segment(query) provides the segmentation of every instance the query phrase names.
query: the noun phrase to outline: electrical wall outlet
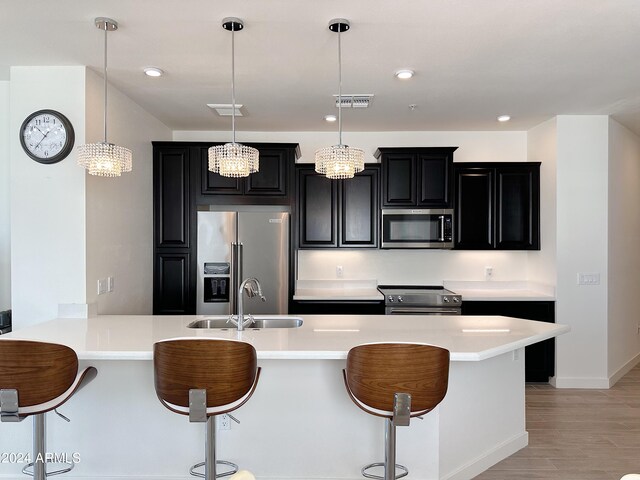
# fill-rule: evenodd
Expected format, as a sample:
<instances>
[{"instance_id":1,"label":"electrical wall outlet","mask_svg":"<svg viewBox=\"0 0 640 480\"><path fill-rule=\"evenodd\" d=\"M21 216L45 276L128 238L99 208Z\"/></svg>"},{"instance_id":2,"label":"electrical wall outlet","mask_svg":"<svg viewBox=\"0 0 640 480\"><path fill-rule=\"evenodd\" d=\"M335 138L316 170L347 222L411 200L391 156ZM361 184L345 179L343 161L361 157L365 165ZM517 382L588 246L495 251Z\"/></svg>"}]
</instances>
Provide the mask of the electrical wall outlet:
<instances>
[{"instance_id":1,"label":"electrical wall outlet","mask_svg":"<svg viewBox=\"0 0 640 480\"><path fill-rule=\"evenodd\" d=\"M223 414L218 417L218 430L230 430L231 428L231 423L230 425L231 420L229 416L227 414Z\"/></svg>"},{"instance_id":2,"label":"electrical wall outlet","mask_svg":"<svg viewBox=\"0 0 640 480\"><path fill-rule=\"evenodd\" d=\"M114 290L114 277L110 276L108 277L107 278L107 288L108 292L113 292Z\"/></svg>"},{"instance_id":3,"label":"electrical wall outlet","mask_svg":"<svg viewBox=\"0 0 640 480\"><path fill-rule=\"evenodd\" d=\"M485 280L491 280L493 276L493 267L491 266L485 266Z\"/></svg>"},{"instance_id":4,"label":"electrical wall outlet","mask_svg":"<svg viewBox=\"0 0 640 480\"><path fill-rule=\"evenodd\" d=\"M106 279L99 279L97 283L98 296L106 293L107 291L107 283Z\"/></svg>"},{"instance_id":5,"label":"electrical wall outlet","mask_svg":"<svg viewBox=\"0 0 640 480\"><path fill-rule=\"evenodd\" d=\"M337 278L343 278L344 274L344 270L342 265L338 265L337 267L336 265L336 274Z\"/></svg>"}]
</instances>

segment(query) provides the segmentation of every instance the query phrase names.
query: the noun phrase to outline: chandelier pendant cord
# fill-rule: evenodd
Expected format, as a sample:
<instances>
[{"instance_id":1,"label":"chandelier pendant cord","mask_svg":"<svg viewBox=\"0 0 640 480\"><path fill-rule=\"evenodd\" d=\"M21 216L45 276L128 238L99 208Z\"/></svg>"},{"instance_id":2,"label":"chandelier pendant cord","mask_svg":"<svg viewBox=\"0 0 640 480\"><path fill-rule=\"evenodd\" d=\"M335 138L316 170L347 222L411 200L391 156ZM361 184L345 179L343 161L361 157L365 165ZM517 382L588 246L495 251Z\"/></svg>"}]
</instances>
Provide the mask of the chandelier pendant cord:
<instances>
[{"instance_id":1,"label":"chandelier pendant cord","mask_svg":"<svg viewBox=\"0 0 640 480\"><path fill-rule=\"evenodd\" d=\"M235 118L235 22L233 22L231 28L232 36L231 40L232 52L232 111L232 132L233 143L236 143Z\"/></svg>"},{"instance_id":2,"label":"chandelier pendant cord","mask_svg":"<svg viewBox=\"0 0 640 480\"><path fill-rule=\"evenodd\" d=\"M103 114L104 128L104 143L107 144L107 36L109 27L107 22L104 22L104 57L103 68L104 76L103 74L104 82L104 110Z\"/></svg>"},{"instance_id":3,"label":"chandelier pendant cord","mask_svg":"<svg viewBox=\"0 0 640 480\"><path fill-rule=\"evenodd\" d=\"M339 113L338 117L339 121L339 145L342 146L342 119L341 115L342 105L341 97L342 83L341 55L341 23L338 26L338 55L339 73L338 77L339 81L339 93L338 97L339 107Z\"/></svg>"}]
</instances>

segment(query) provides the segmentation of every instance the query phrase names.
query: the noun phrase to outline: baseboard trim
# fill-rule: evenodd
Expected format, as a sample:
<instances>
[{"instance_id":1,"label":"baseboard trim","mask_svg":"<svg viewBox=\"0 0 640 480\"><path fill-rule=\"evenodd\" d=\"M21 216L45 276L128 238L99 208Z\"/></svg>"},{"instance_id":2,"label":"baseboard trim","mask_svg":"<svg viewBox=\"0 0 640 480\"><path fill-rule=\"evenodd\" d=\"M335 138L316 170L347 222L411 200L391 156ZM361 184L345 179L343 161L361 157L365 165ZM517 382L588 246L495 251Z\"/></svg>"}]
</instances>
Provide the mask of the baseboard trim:
<instances>
[{"instance_id":1,"label":"baseboard trim","mask_svg":"<svg viewBox=\"0 0 640 480\"><path fill-rule=\"evenodd\" d=\"M528 445L528 433L526 431L507 440L468 463L460 467L454 471L440 476L440 480L468 480L475 477L489 468L520 450Z\"/></svg>"},{"instance_id":2,"label":"baseboard trim","mask_svg":"<svg viewBox=\"0 0 640 480\"><path fill-rule=\"evenodd\" d=\"M621 367L614 374L609 376L609 388L613 387L619 380L638 364L640 363L640 353L636 355Z\"/></svg>"},{"instance_id":3,"label":"baseboard trim","mask_svg":"<svg viewBox=\"0 0 640 480\"><path fill-rule=\"evenodd\" d=\"M603 377L604 378L590 377L561 377L555 376L552 383L555 388L564 389L609 389L609 378Z\"/></svg>"}]
</instances>

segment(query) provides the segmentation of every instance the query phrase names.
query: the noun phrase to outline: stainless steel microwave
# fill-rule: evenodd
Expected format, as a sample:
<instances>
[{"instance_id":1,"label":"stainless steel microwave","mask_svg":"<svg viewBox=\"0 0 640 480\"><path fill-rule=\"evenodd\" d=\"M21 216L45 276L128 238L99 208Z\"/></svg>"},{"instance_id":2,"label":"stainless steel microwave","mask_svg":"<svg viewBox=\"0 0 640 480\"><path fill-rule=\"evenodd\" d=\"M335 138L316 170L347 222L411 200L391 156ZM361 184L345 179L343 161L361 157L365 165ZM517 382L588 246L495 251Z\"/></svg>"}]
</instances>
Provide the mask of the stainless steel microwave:
<instances>
[{"instance_id":1,"label":"stainless steel microwave","mask_svg":"<svg viewBox=\"0 0 640 480\"><path fill-rule=\"evenodd\" d=\"M381 247L385 249L412 248L429 248L448 249L453 248L453 209L382 209L382 238Z\"/></svg>"}]
</instances>

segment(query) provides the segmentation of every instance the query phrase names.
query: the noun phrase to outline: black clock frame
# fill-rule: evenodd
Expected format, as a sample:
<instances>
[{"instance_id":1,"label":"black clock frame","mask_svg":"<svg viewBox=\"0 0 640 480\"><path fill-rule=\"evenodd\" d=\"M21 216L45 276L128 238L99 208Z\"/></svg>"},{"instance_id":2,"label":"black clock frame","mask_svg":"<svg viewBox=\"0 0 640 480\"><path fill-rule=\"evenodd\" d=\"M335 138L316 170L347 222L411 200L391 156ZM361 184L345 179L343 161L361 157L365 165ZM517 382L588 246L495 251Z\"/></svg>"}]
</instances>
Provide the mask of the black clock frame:
<instances>
[{"instance_id":1,"label":"black clock frame","mask_svg":"<svg viewBox=\"0 0 640 480\"><path fill-rule=\"evenodd\" d=\"M19 134L20 138L20 142L24 152L32 159L43 164L52 164L60 162L70 154L74 146L75 140L75 135L73 127L71 123L65 115L55 110L48 109L44 109L32 113L26 117L21 126ZM41 158L30 152L25 143L24 138L24 130L30 121L37 116L42 115L43 114L47 114L55 116L61 121L67 133L66 143L59 153L49 158Z\"/></svg>"}]
</instances>

